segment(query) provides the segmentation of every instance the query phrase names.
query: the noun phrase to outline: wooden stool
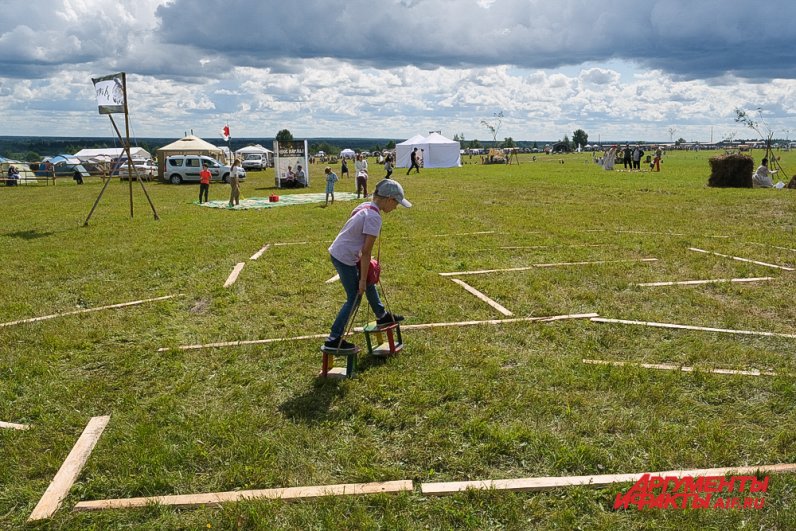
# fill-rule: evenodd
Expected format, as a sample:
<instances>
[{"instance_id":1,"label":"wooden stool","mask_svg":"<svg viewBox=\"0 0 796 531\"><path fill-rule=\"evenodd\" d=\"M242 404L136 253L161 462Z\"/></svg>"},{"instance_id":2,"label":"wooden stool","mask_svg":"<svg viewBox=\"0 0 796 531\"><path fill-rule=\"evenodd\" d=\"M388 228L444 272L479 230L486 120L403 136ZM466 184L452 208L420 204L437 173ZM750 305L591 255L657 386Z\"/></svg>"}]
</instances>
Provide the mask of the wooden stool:
<instances>
[{"instance_id":1,"label":"wooden stool","mask_svg":"<svg viewBox=\"0 0 796 531\"><path fill-rule=\"evenodd\" d=\"M328 350L324 347L321 347L322 357L322 369L318 376L324 378L335 378L339 379L346 378L351 378L355 375L357 366L358 355L361 349L357 348L351 351ZM346 357L346 367L334 367L335 357Z\"/></svg>"},{"instance_id":2,"label":"wooden stool","mask_svg":"<svg viewBox=\"0 0 796 531\"><path fill-rule=\"evenodd\" d=\"M379 326L374 322L370 322L364 329L368 351L369 354L375 356L386 356L396 354L402 350L403 345L401 332L399 323L395 322L385 325ZM384 342L384 334L388 339Z\"/></svg>"}]
</instances>

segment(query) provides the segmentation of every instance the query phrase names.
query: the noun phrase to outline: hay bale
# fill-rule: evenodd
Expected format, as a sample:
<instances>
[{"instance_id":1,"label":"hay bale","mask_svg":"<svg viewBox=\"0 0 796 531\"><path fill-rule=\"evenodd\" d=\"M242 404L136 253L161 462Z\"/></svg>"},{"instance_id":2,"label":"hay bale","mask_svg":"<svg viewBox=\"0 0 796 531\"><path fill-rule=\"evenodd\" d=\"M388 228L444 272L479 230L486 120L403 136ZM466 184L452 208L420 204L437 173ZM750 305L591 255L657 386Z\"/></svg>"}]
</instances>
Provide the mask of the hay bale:
<instances>
[{"instance_id":1,"label":"hay bale","mask_svg":"<svg viewBox=\"0 0 796 531\"><path fill-rule=\"evenodd\" d=\"M752 188L752 176L754 172L754 165L753 160L749 155L735 154L715 156L709 159L711 170L711 175L708 181L708 186L715 187L731 187Z\"/></svg>"}]
</instances>

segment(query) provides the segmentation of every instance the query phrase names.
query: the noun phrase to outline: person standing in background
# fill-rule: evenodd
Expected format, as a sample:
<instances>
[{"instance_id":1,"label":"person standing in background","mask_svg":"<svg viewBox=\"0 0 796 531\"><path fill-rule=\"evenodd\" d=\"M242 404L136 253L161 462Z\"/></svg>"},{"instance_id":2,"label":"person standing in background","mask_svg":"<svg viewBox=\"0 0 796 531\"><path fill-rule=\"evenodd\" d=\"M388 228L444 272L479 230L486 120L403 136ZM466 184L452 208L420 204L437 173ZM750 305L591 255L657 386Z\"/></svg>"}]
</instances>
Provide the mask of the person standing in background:
<instances>
[{"instance_id":1,"label":"person standing in background","mask_svg":"<svg viewBox=\"0 0 796 531\"><path fill-rule=\"evenodd\" d=\"M230 170L229 182L230 184L230 192L229 207L231 207L239 205L240 191L240 178L242 170L239 159L235 159Z\"/></svg>"},{"instance_id":2,"label":"person standing in background","mask_svg":"<svg viewBox=\"0 0 796 531\"><path fill-rule=\"evenodd\" d=\"M204 163L200 172L200 181L199 200L199 204L202 204L202 200L204 196L204 202L208 202L209 190L210 182L211 178L211 174L206 163Z\"/></svg>"}]
</instances>

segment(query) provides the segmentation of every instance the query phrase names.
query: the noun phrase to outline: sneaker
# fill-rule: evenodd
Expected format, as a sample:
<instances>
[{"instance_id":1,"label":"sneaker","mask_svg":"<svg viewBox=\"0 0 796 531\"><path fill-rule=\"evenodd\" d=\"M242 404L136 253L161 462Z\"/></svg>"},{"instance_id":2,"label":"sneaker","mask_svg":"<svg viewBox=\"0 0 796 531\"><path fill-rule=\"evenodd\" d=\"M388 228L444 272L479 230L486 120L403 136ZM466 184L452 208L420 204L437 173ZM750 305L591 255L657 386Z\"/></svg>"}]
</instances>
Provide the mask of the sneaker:
<instances>
[{"instance_id":1,"label":"sneaker","mask_svg":"<svg viewBox=\"0 0 796 531\"><path fill-rule=\"evenodd\" d=\"M388 325L396 322L400 322L404 320L404 316L388 312L376 321L377 325L380 326Z\"/></svg>"},{"instance_id":2,"label":"sneaker","mask_svg":"<svg viewBox=\"0 0 796 531\"><path fill-rule=\"evenodd\" d=\"M353 351L357 349L356 345L345 340L336 339L332 340L327 340L324 344L324 348L328 350L345 351Z\"/></svg>"}]
</instances>

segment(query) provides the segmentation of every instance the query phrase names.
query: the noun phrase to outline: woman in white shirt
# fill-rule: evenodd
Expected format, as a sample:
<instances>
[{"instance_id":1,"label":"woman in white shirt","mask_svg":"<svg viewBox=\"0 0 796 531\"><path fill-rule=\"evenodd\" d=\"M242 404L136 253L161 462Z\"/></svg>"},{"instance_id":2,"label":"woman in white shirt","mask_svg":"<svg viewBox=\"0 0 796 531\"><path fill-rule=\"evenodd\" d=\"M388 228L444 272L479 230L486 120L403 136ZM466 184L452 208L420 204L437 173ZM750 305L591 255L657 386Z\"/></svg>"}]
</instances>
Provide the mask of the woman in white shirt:
<instances>
[{"instance_id":1,"label":"woman in white shirt","mask_svg":"<svg viewBox=\"0 0 796 531\"><path fill-rule=\"evenodd\" d=\"M240 160L236 159L235 160L230 170L229 182L231 187L229 203L229 207L239 204L240 190L239 192L240 185L240 181L239 181L242 170L240 164Z\"/></svg>"}]
</instances>

